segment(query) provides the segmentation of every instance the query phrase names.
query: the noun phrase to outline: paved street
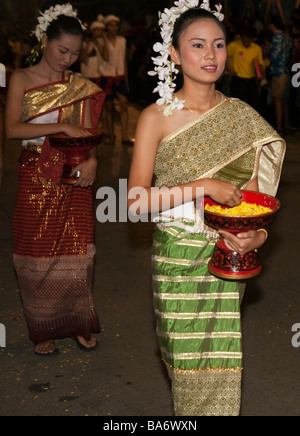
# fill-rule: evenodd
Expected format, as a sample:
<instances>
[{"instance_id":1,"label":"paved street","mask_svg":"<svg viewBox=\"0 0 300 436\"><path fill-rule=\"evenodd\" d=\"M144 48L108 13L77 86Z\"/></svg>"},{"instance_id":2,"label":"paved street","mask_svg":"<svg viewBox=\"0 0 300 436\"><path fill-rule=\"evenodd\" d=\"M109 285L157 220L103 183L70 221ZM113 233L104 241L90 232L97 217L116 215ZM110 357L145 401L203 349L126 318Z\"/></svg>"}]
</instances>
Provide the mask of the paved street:
<instances>
[{"instance_id":1,"label":"paved street","mask_svg":"<svg viewBox=\"0 0 300 436\"><path fill-rule=\"evenodd\" d=\"M97 223L96 232L97 255L95 273L94 296L102 327L102 333L97 336L101 344L96 352L90 354L81 352L69 338L56 343L60 351L59 356L47 358L34 355L33 345L28 339L18 288L12 265L13 244L12 225L17 188L17 160L20 148L20 141L6 141L4 153L4 174L0 197L0 322L6 327L7 341L6 348L0 348L0 416L15 416L172 416L172 408L169 381L161 361L156 343L151 286L150 253L152 238L152 225L141 223ZM299 287L300 255L300 135L287 136L288 150L278 197L282 202L282 208L271 229L269 241L261 251L264 269L261 276L249 281L243 306L244 366L242 416L300 416L299 380L300 349L292 346L292 326L300 321ZM118 140L114 146L103 145L99 147L100 169L95 191L101 186L109 186L118 189L120 179L127 179L133 149L121 144L119 123L115 129ZM133 136L139 111L136 107L130 106L130 135Z\"/></svg>"}]
</instances>

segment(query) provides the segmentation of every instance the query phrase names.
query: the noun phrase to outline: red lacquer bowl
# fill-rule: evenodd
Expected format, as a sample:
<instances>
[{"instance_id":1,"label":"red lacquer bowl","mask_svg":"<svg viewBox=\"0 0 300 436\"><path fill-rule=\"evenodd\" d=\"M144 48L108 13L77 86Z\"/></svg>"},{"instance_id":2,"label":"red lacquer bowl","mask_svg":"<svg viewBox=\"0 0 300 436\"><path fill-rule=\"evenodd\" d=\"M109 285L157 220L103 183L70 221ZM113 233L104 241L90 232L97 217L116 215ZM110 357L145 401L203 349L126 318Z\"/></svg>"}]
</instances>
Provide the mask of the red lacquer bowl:
<instances>
[{"instance_id":1,"label":"red lacquer bowl","mask_svg":"<svg viewBox=\"0 0 300 436\"><path fill-rule=\"evenodd\" d=\"M235 234L252 230L256 230L268 227L272 222L281 205L280 201L274 197L261 193L250 191L243 191L242 202L264 206L272 209L271 212L253 216L229 216L204 210L204 218L205 224L218 230L223 230ZM262 268L258 255L257 250L252 251L243 256L236 252L229 250L225 244L223 237L216 243L213 256L208 265L210 273L219 278L230 280L243 280L258 276L261 272ZM213 205L220 205L208 197L204 197L204 208L206 204Z\"/></svg>"},{"instance_id":2,"label":"red lacquer bowl","mask_svg":"<svg viewBox=\"0 0 300 436\"><path fill-rule=\"evenodd\" d=\"M92 134L90 136L80 137L71 137L67 135L62 133L54 135L49 136L50 145L66 155L66 161L63 168L63 172L61 178L61 182L67 184L74 184L80 176L78 172L71 177L70 175L75 167L86 160L88 156L88 152L93 148L97 146L101 141L103 134L100 130L88 128L87 130Z\"/></svg>"},{"instance_id":3,"label":"red lacquer bowl","mask_svg":"<svg viewBox=\"0 0 300 436\"><path fill-rule=\"evenodd\" d=\"M204 210L204 219L206 224L211 227L227 231L235 234L240 232L264 228L270 225L276 213L281 208L281 202L276 198L263 193L261 193L250 191L242 191L243 195L242 198L242 202L264 206L272 209L272 211L264 214L252 216L228 216ZM211 205L219 205L224 208L230 209L229 207L218 204L208 197L205 197L204 202L204 208L206 204Z\"/></svg>"}]
</instances>

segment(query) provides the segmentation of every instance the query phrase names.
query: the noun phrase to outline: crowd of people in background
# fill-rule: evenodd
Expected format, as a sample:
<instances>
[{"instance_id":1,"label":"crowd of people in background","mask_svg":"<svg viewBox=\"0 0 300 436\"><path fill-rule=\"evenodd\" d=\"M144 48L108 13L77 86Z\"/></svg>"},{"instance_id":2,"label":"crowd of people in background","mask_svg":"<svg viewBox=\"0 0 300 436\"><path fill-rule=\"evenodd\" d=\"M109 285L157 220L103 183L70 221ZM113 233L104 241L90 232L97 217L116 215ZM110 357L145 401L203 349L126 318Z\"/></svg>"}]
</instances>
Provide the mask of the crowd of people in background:
<instances>
[{"instance_id":1,"label":"crowd of people in background","mask_svg":"<svg viewBox=\"0 0 300 436\"><path fill-rule=\"evenodd\" d=\"M104 119L106 134L105 143L112 146L115 142L114 125L114 99L119 101L122 136L121 140L124 145L133 145L133 141L128 136L128 98L129 90L127 64L127 42L124 36L119 35L120 22L120 18L112 14L105 17L98 15L97 20L91 23L87 32L80 58L80 70L83 75L96 83L99 87L105 91L106 97L104 112Z\"/></svg>"},{"instance_id":2,"label":"crowd of people in background","mask_svg":"<svg viewBox=\"0 0 300 436\"><path fill-rule=\"evenodd\" d=\"M228 96L237 97L247 102L257 110L282 134L291 133L300 129L300 87L292 86L292 66L300 63L300 7L293 12L288 25L283 24L280 16L271 16L268 25L257 16L247 20L236 19L225 22L228 33L228 67L219 84L219 90ZM74 68L86 77L91 79L107 92L107 96L104 117L107 144L114 144L115 140L113 121L114 100L118 98L121 114L122 142L131 146L132 142L127 133L128 111L128 101L140 104L143 108L154 101L156 97L153 93L156 83L147 73L152 67L153 43L160 39L156 16L146 16L144 24L132 25L124 19L111 15L104 17L98 14L88 28L81 55ZM12 36L8 38L3 35L0 39L0 62L7 66L8 81L10 70L26 66L26 59L31 49L29 41ZM176 81L180 87L180 76Z\"/></svg>"},{"instance_id":3,"label":"crowd of people in background","mask_svg":"<svg viewBox=\"0 0 300 436\"><path fill-rule=\"evenodd\" d=\"M272 15L267 25L257 17L253 20L242 24L240 32L238 25L229 27L230 41L228 45L228 64L227 75L223 80L222 86L225 94L242 99L251 105L267 119L276 129L281 134L292 133L299 129L300 117L300 100L299 87L292 86L292 66L300 63L300 9L296 9L293 14L288 26L285 25L279 15Z\"/></svg>"}]
</instances>

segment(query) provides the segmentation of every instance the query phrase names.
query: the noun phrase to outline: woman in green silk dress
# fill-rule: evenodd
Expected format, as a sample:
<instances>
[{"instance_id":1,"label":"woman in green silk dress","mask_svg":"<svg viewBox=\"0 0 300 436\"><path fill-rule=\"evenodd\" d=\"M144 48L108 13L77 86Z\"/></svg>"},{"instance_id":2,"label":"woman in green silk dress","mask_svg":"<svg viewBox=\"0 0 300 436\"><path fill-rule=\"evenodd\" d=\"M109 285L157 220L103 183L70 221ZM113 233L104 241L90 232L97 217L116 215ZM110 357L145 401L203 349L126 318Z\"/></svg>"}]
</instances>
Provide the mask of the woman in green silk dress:
<instances>
[{"instance_id":1,"label":"woman in green silk dress","mask_svg":"<svg viewBox=\"0 0 300 436\"><path fill-rule=\"evenodd\" d=\"M285 149L284 141L264 119L249 106L240 100L228 98L216 91L215 84L224 72L227 56L224 28L213 14L202 9L190 9L176 20L170 52L173 61L181 67L184 79L183 88L175 94L179 102L184 100L184 107L166 117L166 106L151 105L142 112L138 125L129 182L129 209L133 208L138 194L140 213L159 212L153 246L153 287L158 343L171 380L175 415L200 416L236 416L240 413L242 358L240 305L245 286L240 282L220 280L209 273L208 263L219 235L216 231L205 226L195 206L199 188L203 189L205 195L222 204L232 206L241 204L241 189L260 191L274 195L277 191ZM241 254L260 248L266 241L266 232L249 231L235 236L224 233L227 246ZM162 210L167 198L172 210ZM183 203L186 208L179 213L177 206ZM160 190L151 188L154 174L155 184ZM158 210L153 210L153 204L159 205ZM132 187L136 195L130 195Z\"/></svg>"}]
</instances>

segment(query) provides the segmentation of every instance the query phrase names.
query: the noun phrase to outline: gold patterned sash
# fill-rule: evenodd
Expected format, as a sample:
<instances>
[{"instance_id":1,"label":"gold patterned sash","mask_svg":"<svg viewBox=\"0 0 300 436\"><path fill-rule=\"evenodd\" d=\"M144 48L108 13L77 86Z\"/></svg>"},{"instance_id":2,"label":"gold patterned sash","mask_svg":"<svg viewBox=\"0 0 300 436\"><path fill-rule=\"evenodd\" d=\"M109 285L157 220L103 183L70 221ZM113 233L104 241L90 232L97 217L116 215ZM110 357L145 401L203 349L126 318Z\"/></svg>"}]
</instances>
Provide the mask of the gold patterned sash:
<instances>
[{"instance_id":1,"label":"gold patterned sash","mask_svg":"<svg viewBox=\"0 0 300 436\"><path fill-rule=\"evenodd\" d=\"M175 131L162 140L158 149L155 168L156 186L175 186L203 178L213 178L236 184L239 188L243 188L253 178L258 177L259 190L274 196L277 191L286 147L285 142L271 126L251 107L245 103L235 98L226 98L214 108Z\"/></svg>"},{"instance_id":2,"label":"gold patterned sash","mask_svg":"<svg viewBox=\"0 0 300 436\"><path fill-rule=\"evenodd\" d=\"M79 74L66 71L62 81L38 87L27 91L24 96L22 121L27 122L41 115L58 110L62 113L61 118L61 122L68 122L77 125L82 125L83 109L83 105L86 100L98 94L104 94L94 83L84 78Z\"/></svg>"},{"instance_id":3,"label":"gold patterned sash","mask_svg":"<svg viewBox=\"0 0 300 436\"><path fill-rule=\"evenodd\" d=\"M89 99L91 103L91 112L93 127L96 127L101 113L105 97L105 93L92 82L86 79L80 74L66 71L62 81L45 85L28 90L24 95L22 121L29 122L34 119L55 111L59 111L58 120L59 123L66 123L80 127L84 126L86 103ZM40 156L35 169L35 175L59 182L61 172L65 157L62 153L50 147L48 138L47 137L42 145L31 142L26 146L27 150L38 152Z\"/></svg>"}]
</instances>

